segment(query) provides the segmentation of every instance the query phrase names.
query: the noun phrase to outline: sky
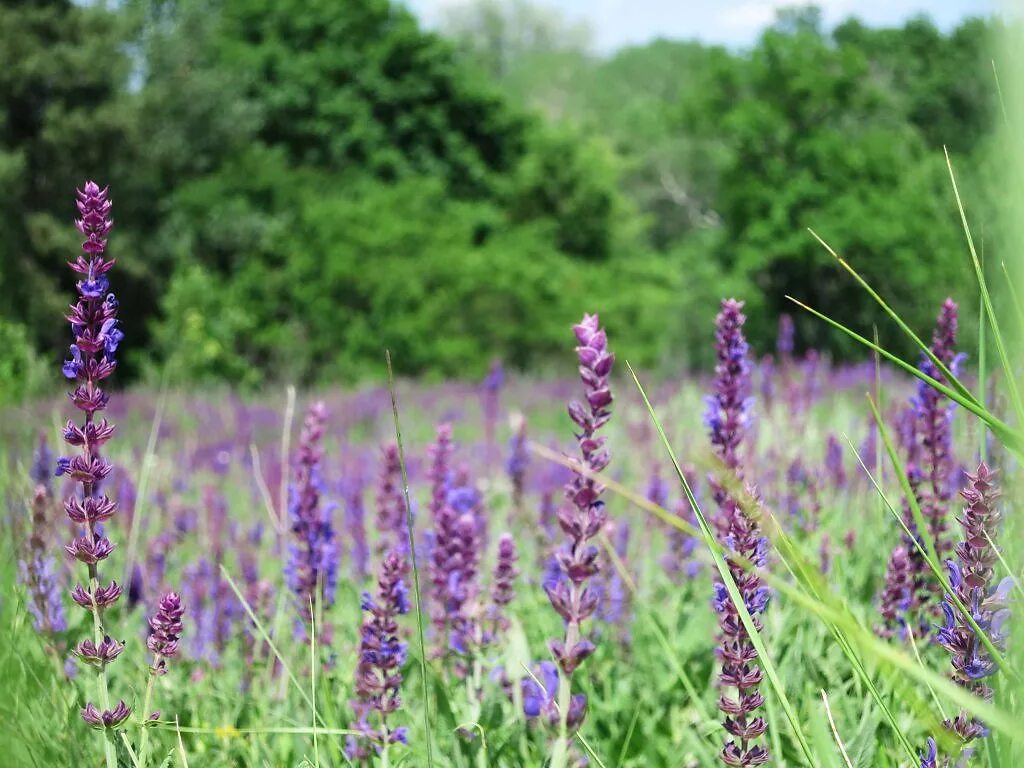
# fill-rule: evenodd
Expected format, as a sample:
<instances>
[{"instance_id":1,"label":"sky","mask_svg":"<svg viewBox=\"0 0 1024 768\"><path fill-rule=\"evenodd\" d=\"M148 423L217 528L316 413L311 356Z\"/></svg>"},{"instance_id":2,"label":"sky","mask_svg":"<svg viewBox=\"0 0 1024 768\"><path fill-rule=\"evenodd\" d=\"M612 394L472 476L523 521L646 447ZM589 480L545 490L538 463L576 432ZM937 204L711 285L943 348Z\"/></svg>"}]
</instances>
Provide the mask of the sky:
<instances>
[{"instance_id":1,"label":"sky","mask_svg":"<svg viewBox=\"0 0 1024 768\"><path fill-rule=\"evenodd\" d=\"M707 42L741 46L754 42L760 30L772 22L778 8L795 5L793 0L538 0L541 4L560 10L567 18L585 21L593 32L594 46L598 51L607 52L629 44L641 44L657 37L682 38L697 38ZM912 16L926 14L941 28L949 29L967 16L991 14L1000 0L851 0L818 0L815 4L821 8L827 24L833 24L853 14L869 24L880 26L899 24ZM404 0L429 25L438 18L439 11L446 6L458 4L467 0Z\"/></svg>"}]
</instances>

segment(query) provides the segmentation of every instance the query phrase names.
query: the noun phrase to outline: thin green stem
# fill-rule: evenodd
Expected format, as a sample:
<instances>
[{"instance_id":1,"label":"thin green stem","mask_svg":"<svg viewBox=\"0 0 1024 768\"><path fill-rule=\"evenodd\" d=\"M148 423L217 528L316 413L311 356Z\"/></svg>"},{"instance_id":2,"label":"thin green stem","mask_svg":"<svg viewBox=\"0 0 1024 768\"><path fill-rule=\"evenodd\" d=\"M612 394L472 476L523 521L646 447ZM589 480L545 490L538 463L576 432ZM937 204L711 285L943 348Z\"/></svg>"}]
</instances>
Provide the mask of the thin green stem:
<instances>
[{"instance_id":1,"label":"thin green stem","mask_svg":"<svg viewBox=\"0 0 1024 768\"><path fill-rule=\"evenodd\" d=\"M389 350L385 350L389 391L403 484L410 560L413 573L420 661L423 702L425 735L428 768L432 768L433 763L429 692L427 673L425 632L423 617L424 613L417 560L413 518L408 477L400 426L399 414L392 362Z\"/></svg>"}]
</instances>

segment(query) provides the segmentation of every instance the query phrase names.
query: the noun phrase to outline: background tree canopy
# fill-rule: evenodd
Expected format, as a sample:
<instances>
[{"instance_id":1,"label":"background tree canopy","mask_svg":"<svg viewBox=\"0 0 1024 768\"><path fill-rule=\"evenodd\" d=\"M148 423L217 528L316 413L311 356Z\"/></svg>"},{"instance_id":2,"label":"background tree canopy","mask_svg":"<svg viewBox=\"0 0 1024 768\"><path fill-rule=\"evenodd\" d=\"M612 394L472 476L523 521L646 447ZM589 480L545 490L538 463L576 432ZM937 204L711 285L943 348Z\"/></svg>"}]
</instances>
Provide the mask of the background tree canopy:
<instances>
[{"instance_id":1,"label":"background tree canopy","mask_svg":"<svg viewBox=\"0 0 1024 768\"><path fill-rule=\"evenodd\" d=\"M107 7L56 0L17 1L0 5L0 43L10 63L0 74L0 180L5 188L0 246L0 327L11 341L0 353L0 370L35 371L33 357L56 358L63 345L60 318L69 289L63 263L76 249L71 191L86 176L113 188L120 295L132 354L125 357L129 376L165 370L176 381L353 380L377 371L386 345L404 374L476 376L495 355L520 368L538 368L563 346L567 326L585 310L598 310L631 362L673 370L704 361L715 302L728 293L747 299L754 347L770 346L785 293L798 296L864 329L877 313L805 230L819 231L921 328L928 325L946 291L962 283L968 266L941 149L948 146L964 179L975 222L998 244L991 163L986 162L996 101L990 21L970 20L946 35L922 18L893 29L870 29L853 19L827 31L814 9L784 12L749 51L664 39L602 57L588 53L586 30L523 0L479 0L450 9L440 33L425 32L411 14L388 0L137 0ZM800 321L800 342L845 355L841 340L811 321Z\"/></svg>"}]
</instances>

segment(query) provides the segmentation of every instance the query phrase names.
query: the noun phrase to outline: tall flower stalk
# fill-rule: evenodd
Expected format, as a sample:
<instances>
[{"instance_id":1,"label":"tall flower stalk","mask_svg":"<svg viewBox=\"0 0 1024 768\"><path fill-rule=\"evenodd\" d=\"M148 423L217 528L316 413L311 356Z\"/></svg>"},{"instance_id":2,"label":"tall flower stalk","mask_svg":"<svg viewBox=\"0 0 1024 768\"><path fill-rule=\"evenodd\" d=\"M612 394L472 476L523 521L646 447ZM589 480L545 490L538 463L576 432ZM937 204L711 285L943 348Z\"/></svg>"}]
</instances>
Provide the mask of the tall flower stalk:
<instances>
[{"instance_id":1,"label":"tall flower stalk","mask_svg":"<svg viewBox=\"0 0 1024 768\"><path fill-rule=\"evenodd\" d=\"M586 701L582 694L571 695L571 679L577 667L596 650L583 631L583 622L593 614L598 605L598 594L586 583L600 571L599 550L591 541L602 529L607 519L602 494L605 488L596 478L577 472L566 487L566 501L559 510L558 521L568 540L556 554L559 574L545 583L545 590L554 609L565 621L565 639L553 639L549 645L565 683L559 687L560 734L555 753L567 751L569 731L580 725L585 717ZM569 416L578 429L576 436L582 465L593 474L603 471L611 460L605 445L606 438L598 433L610 420L612 399L609 380L615 357L608 349L606 332L600 327L598 315L585 314L581 322L573 327L578 344L576 350L586 403L574 401L568 407ZM579 717L569 718L570 706Z\"/></svg>"},{"instance_id":2,"label":"tall flower stalk","mask_svg":"<svg viewBox=\"0 0 1024 768\"><path fill-rule=\"evenodd\" d=\"M332 521L333 508L321 499L323 485L321 477L322 443L326 420L326 408L322 402L315 402L308 410L300 438L293 485L290 492L289 512L293 536L286 571L289 586L296 596L301 622L298 627L299 633L308 636L313 617L312 611L317 606L324 608L333 604L337 578L338 557ZM331 640L330 623L324 622L320 632L324 645L329 645Z\"/></svg>"},{"instance_id":3,"label":"tall flower stalk","mask_svg":"<svg viewBox=\"0 0 1024 768\"><path fill-rule=\"evenodd\" d=\"M149 708L152 700L153 685L156 677L166 674L168 660L176 656L178 652L178 646L183 630L184 608L178 593L170 592L162 597L158 604L156 612L149 620L151 632L146 644L153 656L144 697L142 712L147 724L159 719L159 712L150 712ZM148 761L149 729L144 727L139 745L139 764L144 768Z\"/></svg>"},{"instance_id":4,"label":"tall flower stalk","mask_svg":"<svg viewBox=\"0 0 1024 768\"><path fill-rule=\"evenodd\" d=\"M395 549L402 551L408 548L408 540L406 534L406 511L399 449L397 443L391 442L384 445L381 450L381 459L375 496L378 536L376 547L379 554L383 555Z\"/></svg>"},{"instance_id":5,"label":"tall flower stalk","mask_svg":"<svg viewBox=\"0 0 1024 768\"><path fill-rule=\"evenodd\" d=\"M65 631L67 627L66 617L57 576L55 558L46 550L54 506L51 480L53 473L53 458L44 436L41 436L33 460L31 476L34 486L31 508L31 524L27 548L18 564L18 581L26 588L28 600L27 605L35 630L49 636Z\"/></svg>"},{"instance_id":6,"label":"tall flower stalk","mask_svg":"<svg viewBox=\"0 0 1024 768\"><path fill-rule=\"evenodd\" d=\"M400 552L390 552L381 563L376 596L364 593L362 600L364 616L360 634L359 654L355 675L355 700L351 703L356 716L355 728L361 735L348 737L346 753L349 759L361 765L369 763L373 751L380 755L384 766L389 766L389 748L396 743L407 743L407 730L403 727L396 727L390 718L401 706L400 692L403 666L406 660L406 645L400 640L397 617L408 612L410 608L405 580L410 567Z\"/></svg>"},{"instance_id":7,"label":"tall flower stalk","mask_svg":"<svg viewBox=\"0 0 1024 768\"><path fill-rule=\"evenodd\" d=\"M72 599L91 614L93 621L93 639L80 642L75 654L95 670L97 704L89 701L80 713L88 725L104 731L105 756L108 768L116 768L117 762L113 733L131 714L123 700L111 707L106 668L121 652L124 646L108 637L103 612L118 600L123 590L115 581L102 584L99 566L113 552L113 545L102 532L101 525L116 513L118 504L102 493L100 486L112 468L99 451L113 435L114 427L105 419L96 416L107 407L109 396L100 385L116 370L116 352L123 338L117 319L118 302L109 289L108 273L115 261L104 256L111 227L109 191L89 180L77 194L77 228L85 238L81 253L69 266L79 277L76 284L78 298L67 316L74 339L62 373L76 385L69 397L84 416L80 424L69 419L62 433L67 444L78 452L58 459L56 475L65 475L78 484L78 490L63 503L70 520L81 527L82 533L65 547L68 554L86 567L87 584L73 587Z\"/></svg>"},{"instance_id":8,"label":"tall flower stalk","mask_svg":"<svg viewBox=\"0 0 1024 768\"><path fill-rule=\"evenodd\" d=\"M723 725L732 738L726 741L720 756L723 763L730 766L757 766L768 762L769 754L764 745L753 743L767 731L766 720L755 713L764 704L764 696L757 690L762 678L756 650L724 583L715 582L712 604L719 616L719 645L715 652L722 665L719 681L724 691L719 699L719 707L725 716ZM750 368L747 343L742 330L745 319L742 302L726 298L716 319L716 363L712 394L707 400L706 420L714 452L735 484L741 477L740 446L750 419ZM767 564L767 539L761 534L757 519L743 508L721 480L712 477L711 484L718 507L716 527L727 553L726 559L731 575L758 632L762 629L759 616L767 607L769 592L757 575L737 560L746 560L761 568Z\"/></svg>"},{"instance_id":9,"label":"tall flower stalk","mask_svg":"<svg viewBox=\"0 0 1024 768\"><path fill-rule=\"evenodd\" d=\"M1001 515L997 502L1001 494L994 481L994 473L982 462L961 493L966 503L960 522L965 536L956 548L956 559L946 560L951 588L959 600L970 612L975 622L997 649L1002 650L1005 646L1009 611L1006 607L1012 580L1009 576L993 587L994 567L1000 556L994 542L998 540ZM936 635L936 642L951 654L954 682L984 701L991 702L994 690L985 681L997 672L996 664L980 637L955 605L951 595L946 594L941 606L945 621ZM935 741L929 740L928 751L922 759L922 766L962 766L973 752L971 742L988 734L985 725L962 709L955 717L944 721L944 727L960 740L960 754L947 757L937 756Z\"/></svg>"},{"instance_id":10,"label":"tall flower stalk","mask_svg":"<svg viewBox=\"0 0 1024 768\"><path fill-rule=\"evenodd\" d=\"M949 553L953 543L948 539L950 509L954 491L952 486L954 466L952 427L956 404L922 380L911 400L906 422L907 476L939 559ZM897 548L905 549L913 584L909 600L902 611L884 615L883 635L905 635L906 622L913 620L926 630L931 616L937 613L940 587L931 575L919 546L923 539L912 516L909 501L904 501L903 518L913 537L903 535ZM955 374L962 358L955 350L957 327L957 305L948 298L943 304L937 319L930 347L932 354ZM918 370L939 382L948 383L939 369L927 355L922 354ZM890 573L896 565L897 554L895 550L890 557ZM883 610L892 607L883 593L881 601ZM891 591L888 579L885 590Z\"/></svg>"}]
</instances>

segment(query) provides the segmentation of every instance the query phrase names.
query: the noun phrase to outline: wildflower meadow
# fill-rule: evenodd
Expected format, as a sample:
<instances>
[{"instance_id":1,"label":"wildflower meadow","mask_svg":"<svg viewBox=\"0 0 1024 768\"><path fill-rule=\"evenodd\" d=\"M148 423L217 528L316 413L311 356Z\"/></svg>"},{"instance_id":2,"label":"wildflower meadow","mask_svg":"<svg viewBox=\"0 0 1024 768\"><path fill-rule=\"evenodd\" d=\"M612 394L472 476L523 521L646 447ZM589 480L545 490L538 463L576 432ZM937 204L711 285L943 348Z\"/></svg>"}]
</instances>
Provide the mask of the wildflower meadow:
<instances>
[{"instance_id":1,"label":"wildflower meadow","mask_svg":"<svg viewBox=\"0 0 1024 768\"><path fill-rule=\"evenodd\" d=\"M812 243L832 282L801 294L806 274L775 291L782 272L684 274L710 300L687 307L686 343L694 348L658 359L629 323L645 300L609 273L553 266L559 312L533 324L523 305L498 300L520 288L496 288L455 324L377 332L379 307L408 300L400 280L345 306L302 286L338 278L286 269L261 273L257 295L270 288L293 297L219 335L245 312L242 274L217 304L181 302L192 280L205 291L220 277L176 271L164 316L143 331L145 295L133 290L154 262L133 264L135 247L147 252L134 187L124 198L99 166L47 203L60 214L62 310L43 316L29 280L7 290L23 294L0 360L0 766L97 766L97 768L1013 768L1022 764L1020 461L1024 426L1017 351L1024 328L1012 247L995 264L976 225L954 154L943 160L950 216L958 239L930 282L916 274L909 299L898 272L868 274L815 230L799 235ZM330 354L314 324L296 326L286 310L295 297L311 297L295 314L360 326ZM442 280L437 303L412 277L407 320L464 298ZM807 35L812 14L779 17L777 35ZM351 276L371 282L393 267L368 260ZM180 248L230 249L226 239L182 238ZM516 280L501 260L489 264L488 286ZM1016 123L1018 100L999 91L1006 128ZM531 237L551 237L547 226L515 234L528 262ZM241 23L240 7L221 11L221 32ZM1013 244L1013 215L1002 217L998 244ZM312 124L280 123L313 146ZM342 361L358 361L359 376L333 376ZM393 22L411 37L418 27L397 11ZM311 219L283 219L313 239ZM118 222L123 203L131 222L123 246ZM998 148L1012 169L1018 156L1011 141Z\"/></svg>"}]
</instances>

